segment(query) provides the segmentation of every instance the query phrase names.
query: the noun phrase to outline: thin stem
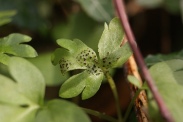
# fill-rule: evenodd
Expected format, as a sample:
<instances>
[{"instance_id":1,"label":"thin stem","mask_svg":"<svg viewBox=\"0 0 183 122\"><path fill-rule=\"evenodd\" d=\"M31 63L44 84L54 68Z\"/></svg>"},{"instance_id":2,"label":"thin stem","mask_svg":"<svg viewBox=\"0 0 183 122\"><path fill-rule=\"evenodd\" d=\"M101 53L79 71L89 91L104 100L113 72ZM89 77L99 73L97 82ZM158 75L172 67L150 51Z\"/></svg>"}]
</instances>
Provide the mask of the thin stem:
<instances>
[{"instance_id":1,"label":"thin stem","mask_svg":"<svg viewBox=\"0 0 183 122\"><path fill-rule=\"evenodd\" d=\"M106 120L110 122L118 122L118 120L114 119L114 118L103 113L101 113L97 111L85 108L82 108L85 112L91 115L97 116L99 118Z\"/></svg>"},{"instance_id":2,"label":"thin stem","mask_svg":"<svg viewBox=\"0 0 183 122\"><path fill-rule=\"evenodd\" d=\"M154 82L154 81L150 75L140 52L138 47L137 46L135 42L136 42L134 36L132 32L128 21L127 16L125 12L125 8L124 5L123 0L114 0L115 6L119 16L121 22L123 26L124 30L126 34L127 40L128 40L132 50L133 50L134 55L137 62L142 72L142 74L145 80L146 80L149 87L156 101L159 108L161 114L164 119L168 122L173 122L173 120L172 116L169 111L164 102L160 94L159 93L157 88Z\"/></svg>"},{"instance_id":3,"label":"thin stem","mask_svg":"<svg viewBox=\"0 0 183 122\"><path fill-rule=\"evenodd\" d=\"M135 101L139 94L141 90L142 89L138 89L131 101L125 113L124 120L124 122L126 122L128 117L129 117L130 112L133 106Z\"/></svg>"},{"instance_id":4,"label":"thin stem","mask_svg":"<svg viewBox=\"0 0 183 122\"><path fill-rule=\"evenodd\" d=\"M110 75L108 71L107 71L104 73L108 81L114 96L115 101L116 105L117 112L119 120L119 122L124 122L122 116L121 112L119 99L117 91L116 86L114 82L114 81Z\"/></svg>"}]
</instances>

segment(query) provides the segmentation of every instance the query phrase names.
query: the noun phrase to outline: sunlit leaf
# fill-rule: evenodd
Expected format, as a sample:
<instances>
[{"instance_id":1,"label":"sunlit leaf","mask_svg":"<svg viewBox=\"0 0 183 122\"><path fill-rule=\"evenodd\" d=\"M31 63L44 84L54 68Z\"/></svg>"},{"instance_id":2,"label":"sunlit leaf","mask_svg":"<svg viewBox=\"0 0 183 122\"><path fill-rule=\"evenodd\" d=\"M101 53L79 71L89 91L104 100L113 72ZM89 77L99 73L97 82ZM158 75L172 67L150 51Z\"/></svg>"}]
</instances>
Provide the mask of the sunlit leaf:
<instances>
[{"instance_id":1,"label":"sunlit leaf","mask_svg":"<svg viewBox=\"0 0 183 122\"><path fill-rule=\"evenodd\" d=\"M159 91L172 115L176 122L177 121L183 121L183 119L182 115L183 109L179 106L183 106L183 101L182 103L183 97L183 95L181 94L183 91L183 80L182 82L183 76L183 60L168 60L170 61L165 61L154 65L150 68L150 72L153 78L156 82L156 86L158 87L158 91ZM157 114L159 114L157 106L152 98L152 96L149 91L148 93L150 101L149 108L150 108L149 112L151 117L153 121L161 121L161 117Z\"/></svg>"},{"instance_id":2,"label":"sunlit leaf","mask_svg":"<svg viewBox=\"0 0 183 122\"><path fill-rule=\"evenodd\" d=\"M37 55L36 51L30 46L25 44L23 44L21 43L28 42L32 39L28 36L16 33L14 34L10 34L9 36L2 38L0 38L0 58L1 56L0 61L1 63L8 64L9 59L9 55L12 55L24 57L36 57Z\"/></svg>"},{"instance_id":3,"label":"sunlit leaf","mask_svg":"<svg viewBox=\"0 0 183 122\"><path fill-rule=\"evenodd\" d=\"M80 3L83 8L88 14L90 16L98 21L105 21L109 22L114 16L114 8L112 2L112 0L99 0L101 1L97 0L75 0Z\"/></svg>"},{"instance_id":4,"label":"sunlit leaf","mask_svg":"<svg viewBox=\"0 0 183 122\"><path fill-rule=\"evenodd\" d=\"M91 122L88 116L78 107L72 103L68 102L69 101L59 100L51 100L53 101L49 101L42 109L38 111L35 122Z\"/></svg>"}]
</instances>

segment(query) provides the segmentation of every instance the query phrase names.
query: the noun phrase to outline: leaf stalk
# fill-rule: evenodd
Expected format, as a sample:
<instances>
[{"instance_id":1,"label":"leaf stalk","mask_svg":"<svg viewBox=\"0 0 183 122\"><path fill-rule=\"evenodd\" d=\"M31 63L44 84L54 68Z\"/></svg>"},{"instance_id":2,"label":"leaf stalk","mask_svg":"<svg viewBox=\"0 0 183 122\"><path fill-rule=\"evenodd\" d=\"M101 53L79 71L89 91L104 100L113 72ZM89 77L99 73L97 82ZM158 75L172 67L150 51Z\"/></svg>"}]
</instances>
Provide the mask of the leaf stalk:
<instances>
[{"instance_id":1,"label":"leaf stalk","mask_svg":"<svg viewBox=\"0 0 183 122\"><path fill-rule=\"evenodd\" d=\"M106 120L110 122L119 122L117 120L112 117L105 114L106 113L101 113L97 111L85 108L80 107L85 111L85 112L91 115L96 116L99 118Z\"/></svg>"},{"instance_id":2,"label":"leaf stalk","mask_svg":"<svg viewBox=\"0 0 183 122\"><path fill-rule=\"evenodd\" d=\"M119 99L117 91L116 86L113 79L110 75L108 71L104 72L104 73L107 79L113 93L115 101L116 109L117 109L117 113L119 121L120 122L124 122L122 115L121 110Z\"/></svg>"}]
</instances>

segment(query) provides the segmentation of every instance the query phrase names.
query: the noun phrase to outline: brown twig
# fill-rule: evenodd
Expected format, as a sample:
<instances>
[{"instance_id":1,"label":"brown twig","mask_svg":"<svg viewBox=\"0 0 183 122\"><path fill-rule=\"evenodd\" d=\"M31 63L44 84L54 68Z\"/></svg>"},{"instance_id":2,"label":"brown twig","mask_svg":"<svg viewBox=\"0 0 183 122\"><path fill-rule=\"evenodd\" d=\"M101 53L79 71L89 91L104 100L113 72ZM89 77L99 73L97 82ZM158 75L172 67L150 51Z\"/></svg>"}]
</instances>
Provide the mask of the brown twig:
<instances>
[{"instance_id":1,"label":"brown twig","mask_svg":"<svg viewBox=\"0 0 183 122\"><path fill-rule=\"evenodd\" d=\"M140 91L138 95L136 100L135 101L135 105L136 115L138 119L139 122L148 122L147 113L146 115L145 109L146 111L148 106L147 103L147 98L146 94L144 90L143 90L141 91ZM128 59L128 60L125 65L127 73L127 75L132 75L136 77L139 81L141 86L143 85L143 83L140 75L138 71L138 68L133 55ZM138 90L138 88L131 84L130 85L131 92L132 96L132 100L133 99L135 95ZM127 42L127 40L125 36L124 36L121 46L125 43Z\"/></svg>"},{"instance_id":2,"label":"brown twig","mask_svg":"<svg viewBox=\"0 0 183 122\"><path fill-rule=\"evenodd\" d=\"M145 109L146 111L148 106L147 103L147 98L146 94L144 90L143 90L141 91L140 92L136 100L135 101L135 105L136 115L139 122L148 122L148 118L147 117ZM140 81L141 87L143 83L138 71L136 63L134 59L134 56L131 56L128 60L125 66L127 67L128 75L132 75L136 77L136 78ZM138 88L131 84L130 83L130 88L132 92L132 96L133 98L135 94L138 90Z\"/></svg>"},{"instance_id":3,"label":"brown twig","mask_svg":"<svg viewBox=\"0 0 183 122\"><path fill-rule=\"evenodd\" d=\"M126 34L127 40L128 40L132 50L134 54L134 56L136 60L138 65L142 72L142 74L148 85L156 101L159 108L160 112L162 116L165 120L165 121L169 122L173 122L173 119L171 114L170 113L163 100L159 93L154 81L150 75L140 52L135 42L135 39L130 27L127 17L126 13L125 12L124 4L122 0L114 0L115 5L117 13L118 13L120 20L123 26L124 30Z\"/></svg>"}]
</instances>

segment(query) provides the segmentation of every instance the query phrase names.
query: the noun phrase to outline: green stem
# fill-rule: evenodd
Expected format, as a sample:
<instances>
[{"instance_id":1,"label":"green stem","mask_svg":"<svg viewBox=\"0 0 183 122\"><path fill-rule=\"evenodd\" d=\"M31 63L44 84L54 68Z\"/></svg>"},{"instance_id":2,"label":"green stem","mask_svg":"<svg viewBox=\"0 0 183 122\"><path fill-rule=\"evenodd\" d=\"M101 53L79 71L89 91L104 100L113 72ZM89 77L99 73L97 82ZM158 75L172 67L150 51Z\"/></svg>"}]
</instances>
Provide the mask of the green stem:
<instances>
[{"instance_id":1,"label":"green stem","mask_svg":"<svg viewBox=\"0 0 183 122\"><path fill-rule=\"evenodd\" d=\"M119 122L124 122L123 118L122 117L120 104L118 95L115 83L114 82L114 81L110 75L108 71L107 71L104 73L108 81L114 96L115 101L116 105L117 112L119 120Z\"/></svg>"},{"instance_id":2,"label":"green stem","mask_svg":"<svg viewBox=\"0 0 183 122\"><path fill-rule=\"evenodd\" d=\"M103 113L101 113L97 111L85 108L80 107L87 113L95 116L97 116L99 118L106 120L110 122L119 122L117 120L112 117L107 115Z\"/></svg>"},{"instance_id":3,"label":"green stem","mask_svg":"<svg viewBox=\"0 0 183 122\"><path fill-rule=\"evenodd\" d=\"M124 120L125 121L127 121L127 119L133 106L135 101L139 94L141 90L142 89L138 89L131 101L125 113Z\"/></svg>"}]
</instances>

